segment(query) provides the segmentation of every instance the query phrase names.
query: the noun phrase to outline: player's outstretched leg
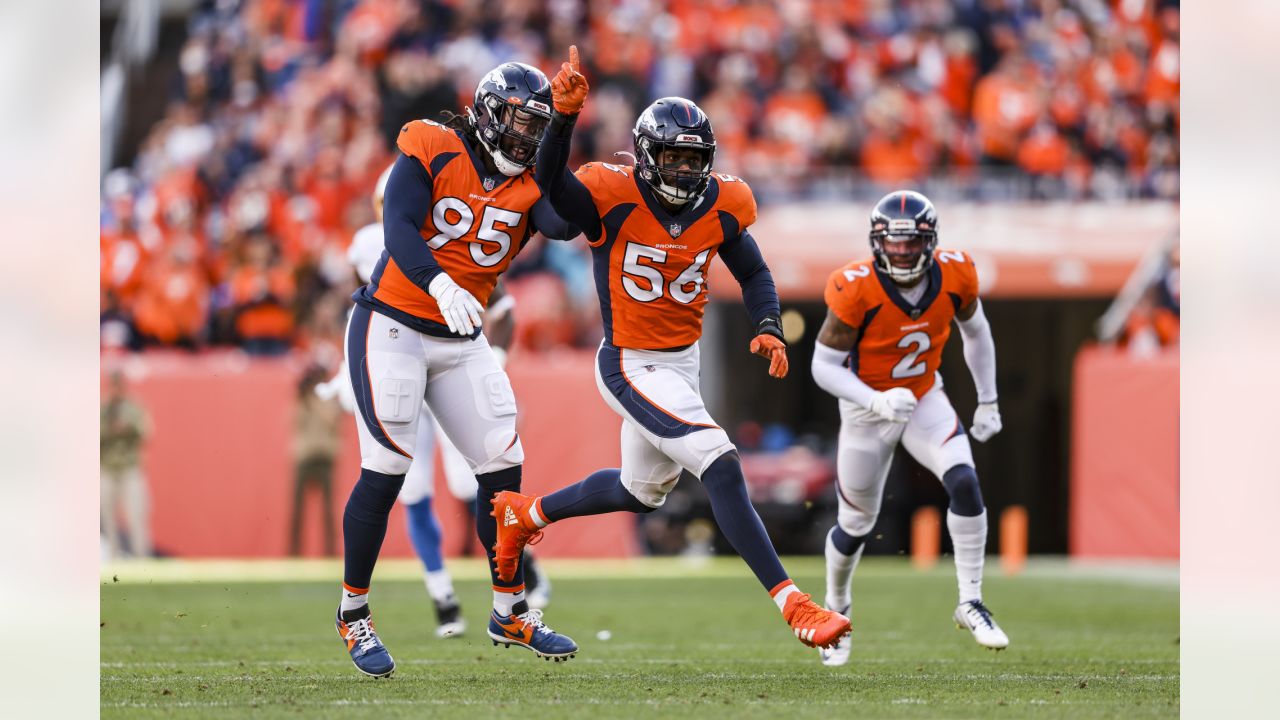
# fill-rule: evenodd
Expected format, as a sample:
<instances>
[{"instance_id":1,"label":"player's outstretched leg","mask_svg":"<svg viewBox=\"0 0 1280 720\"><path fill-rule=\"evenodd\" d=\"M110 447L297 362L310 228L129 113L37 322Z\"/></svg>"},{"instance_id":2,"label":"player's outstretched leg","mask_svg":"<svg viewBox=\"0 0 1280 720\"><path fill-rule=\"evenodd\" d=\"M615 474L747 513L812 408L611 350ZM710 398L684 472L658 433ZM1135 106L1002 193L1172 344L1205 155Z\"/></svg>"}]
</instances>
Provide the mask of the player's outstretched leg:
<instances>
[{"instance_id":1,"label":"player's outstretched leg","mask_svg":"<svg viewBox=\"0 0 1280 720\"><path fill-rule=\"evenodd\" d=\"M655 509L640 502L621 484L619 468L598 470L582 481L542 497L529 496L509 491L496 493L492 501L492 516L497 522L494 550L499 579L512 579L518 561L527 545L536 544L541 538L543 528L550 523L568 518L622 511L638 513L649 512Z\"/></svg>"},{"instance_id":2,"label":"player's outstretched leg","mask_svg":"<svg viewBox=\"0 0 1280 720\"><path fill-rule=\"evenodd\" d=\"M827 584L825 602L826 608L848 616L851 608L851 578L863 552L865 536L853 536L846 532L838 524L833 526L827 536L825 550ZM829 648L820 648L819 653L823 664L829 666L841 666L848 662L851 651L851 636L845 636L835 645Z\"/></svg>"},{"instance_id":3,"label":"player's outstretched leg","mask_svg":"<svg viewBox=\"0 0 1280 720\"><path fill-rule=\"evenodd\" d=\"M494 609L490 617L488 633L494 644L515 645L526 648L545 659L566 660L576 655L578 647L572 639L551 629L542 622L542 610L531 610L526 599L521 556L518 551L505 568L510 571L504 576L501 572L496 557L498 528L510 518L498 514L498 520L489 510L496 496L503 494L518 495L521 477L521 466L517 465L488 473L477 474L478 491L475 512L477 534L488 555L494 594Z\"/></svg>"},{"instance_id":4,"label":"player's outstretched leg","mask_svg":"<svg viewBox=\"0 0 1280 720\"><path fill-rule=\"evenodd\" d=\"M758 515L749 499L739 457L735 450L722 455L710 464L701 478L711 503L716 522L731 544L769 591L797 638L808 647L830 647L851 631L850 620L841 613L821 607L812 601L809 594L801 593L788 576L782 565Z\"/></svg>"},{"instance_id":5,"label":"player's outstretched leg","mask_svg":"<svg viewBox=\"0 0 1280 720\"><path fill-rule=\"evenodd\" d=\"M1009 639L992 617L992 612L983 604L981 587L988 529L986 513L974 468L968 465L957 465L946 472L942 479L951 499L947 515L947 527L952 540L959 591L959 603L954 613L957 626L969 630L980 645L999 651L1009 645Z\"/></svg>"},{"instance_id":6,"label":"player's outstretched leg","mask_svg":"<svg viewBox=\"0 0 1280 720\"><path fill-rule=\"evenodd\" d=\"M336 629L345 642L352 661L361 672L376 677L389 677L395 669L394 661L375 631L368 604L370 581L386 531L388 516L404 481L404 475L389 475L362 468L360 477L349 498L343 517L344 551L344 580L341 600L336 619Z\"/></svg>"},{"instance_id":7,"label":"player's outstretched leg","mask_svg":"<svg viewBox=\"0 0 1280 720\"><path fill-rule=\"evenodd\" d=\"M461 616L461 608L454 591L451 577L444 565L441 548L442 532L432 506L432 498L428 496L412 504L405 505L411 542L424 567L424 579L427 591L433 602L438 623L435 633L438 638L459 637L465 630L465 622Z\"/></svg>"}]
</instances>

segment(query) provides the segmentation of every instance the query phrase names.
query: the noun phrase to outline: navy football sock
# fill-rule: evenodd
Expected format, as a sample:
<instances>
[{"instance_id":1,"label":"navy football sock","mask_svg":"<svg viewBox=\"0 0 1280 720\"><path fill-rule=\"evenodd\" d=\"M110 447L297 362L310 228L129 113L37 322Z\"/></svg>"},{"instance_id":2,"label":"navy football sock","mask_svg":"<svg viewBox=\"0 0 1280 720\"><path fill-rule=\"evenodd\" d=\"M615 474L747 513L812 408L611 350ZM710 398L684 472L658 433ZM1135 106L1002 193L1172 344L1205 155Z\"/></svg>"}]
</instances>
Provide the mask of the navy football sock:
<instances>
[{"instance_id":1,"label":"navy football sock","mask_svg":"<svg viewBox=\"0 0 1280 720\"><path fill-rule=\"evenodd\" d=\"M854 536L846 533L838 524L833 526L829 534L832 544L842 555L851 556L865 543L866 536Z\"/></svg>"},{"instance_id":2,"label":"navy football sock","mask_svg":"<svg viewBox=\"0 0 1280 720\"><path fill-rule=\"evenodd\" d=\"M944 473L942 481L950 497L949 509L956 515L968 517L974 517L983 513L984 505L977 476L973 467L966 465L957 465Z\"/></svg>"},{"instance_id":3,"label":"navy football sock","mask_svg":"<svg viewBox=\"0 0 1280 720\"><path fill-rule=\"evenodd\" d=\"M476 533L488 558L492 583L495 589L502 588L512 588L502 592L513 592L524 584L523 569L522 564L517 566L516 574L511 582L503 582L498 579L493 548L496 541L497 533L496 519L491 515L493 508L491 500L500 491L520 492L522 466L515 466L493 472L476 475L478 486L475 508Z\"/></svg>"},{"instance_id":4,"label":"navy football sock","mask_svg":"<svg viewBox=\"0 0 1280 720\"><path fill-rule=\"evenodd\" d=\"M352 491L345 508L343 520L344 562L344 583L351 588L368 588L374 567L384 539L389 515L405 479L404 475L388 475L362 468L360 478Z\"/></svg>"},{"instance_id":5,"label":"navy football sock","mask_svg":"<svg viewBox=\"0 0 1280 720\"><path fill-rule=\"evenodd\" d=\"M619 468L597 470L585 479L543 497L540 503L541 515L550 523L568 518L624 511L635 513L647 513L655 509L642 503L621 484Z\"/></svg>"},{"instance_id":6,"label":"navy football sock","mask_svg":"<svg viewBox=\"0 0 1280 720\"><path fill-rule=\"evenodd\" d=\"M427 497L416 503L405 506L408 523L408 529L411 541L419 558L428 572L434 572L443 569L443 560L441 550L442 533L441 528L432 508L432 497Z\"/></svg>"},{"instance_id":7,"label":"navy football sock","mask_svg":"<svg viewBox=\"0 0 1280 720\"><path fill-rule=\"evenodd\" d=\"M738 454L731 450L714 461L701 477L709 497L717 524L731 544L748 565L766 589L771 591L789 578L783 567L756 511L750 502Z\"/></svg>"}]
</instances>

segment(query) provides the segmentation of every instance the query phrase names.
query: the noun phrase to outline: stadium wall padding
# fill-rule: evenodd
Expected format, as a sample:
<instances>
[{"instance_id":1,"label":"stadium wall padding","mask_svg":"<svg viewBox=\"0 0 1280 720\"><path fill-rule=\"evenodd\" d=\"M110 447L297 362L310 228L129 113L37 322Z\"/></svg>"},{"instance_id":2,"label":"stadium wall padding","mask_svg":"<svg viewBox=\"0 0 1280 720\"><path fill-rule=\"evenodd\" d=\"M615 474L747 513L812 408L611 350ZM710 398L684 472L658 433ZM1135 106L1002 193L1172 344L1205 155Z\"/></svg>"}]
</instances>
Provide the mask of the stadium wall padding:
<instances>
[{"instance_id":1,"label":"stadium wall padding","mask_svg":"<svg viewBox=\"0 0 1280 720\"><path fill-rule=\"evenodd\" d=\"M1078 354L1075 366L1075 378L1069 531L1070 554L1079 557L1114 558L1178 558L1179 550L1179 357L1176 349L1152 357L1138 358L1122 350L1089 346Z\"/></svg>"},{"instance_id":2,"label":"stadium wall padding","mask_svg":"<svg viewBox=\"0 0 1280 720\"><path fill-rule=\"evenodd\" d=\"M181 557L285 557L294 487L293 432L301 365L294 359L251 359L236 351L204 354L148 353L123 360L130 391L149 411L155 429L144 450L144 470L152 498L152 527L158 552ZM509 372L519 404L519 430L526 454L524 489L544 493L578 480L598 468L618 466L620 420L604 403L595 387L592 351L567 351L541 355L513 354ZM573 519L548 532L537 551L548 556L617 557L637 554L634 518L617 514ZM360 469L354 419L344 417L330 508L319 508L318 493L307 500L302 548L304 557L322 555L321 509L333 516L340 554L342 510ZM445 554L458 555L462 542L460 526L468 509L449 494L436 457L436 508L446 536ZM413 557L399 506L393 510L382 557Z\"/></svg>"}]
</instances>

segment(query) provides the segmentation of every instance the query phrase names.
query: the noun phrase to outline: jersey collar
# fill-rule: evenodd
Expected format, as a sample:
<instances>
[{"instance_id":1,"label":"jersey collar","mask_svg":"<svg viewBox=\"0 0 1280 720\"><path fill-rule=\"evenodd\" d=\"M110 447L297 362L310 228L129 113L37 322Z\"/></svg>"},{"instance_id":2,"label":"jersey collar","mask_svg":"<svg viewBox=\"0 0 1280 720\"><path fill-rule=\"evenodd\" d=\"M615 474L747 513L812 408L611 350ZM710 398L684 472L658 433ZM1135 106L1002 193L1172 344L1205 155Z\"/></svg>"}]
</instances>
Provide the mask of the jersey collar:
<instances>
[{"instance_id":1,"label":"jersey collar","mask_svg":"<svg viewBox=\"0 0 1280 720\"><path fill-rule=\"evenodd\" d=\"M673 238L680 236L683 232L708 213L718 200L719 183L712 181L700 197L694 201L693 208L686 207L673 215L662 206L647 183L641 180L638 173L632 172L633 179L644 202L655 218Z\"/></svg>"},{"instance_id":2,"label":"jersey collar","mask_svg":"<svg viewBox=\"0 0 1280 720\"><path fill-rule=\"evenodd\" d=\"M913 320L917 319L927 311L940 293L942 282L940 266L934 261L928 271L929 286L917 304L913 305L903 297L897 285L884 273L878 267L873 271L886 295L901 311Z\"/></svg>"}]
</instances>

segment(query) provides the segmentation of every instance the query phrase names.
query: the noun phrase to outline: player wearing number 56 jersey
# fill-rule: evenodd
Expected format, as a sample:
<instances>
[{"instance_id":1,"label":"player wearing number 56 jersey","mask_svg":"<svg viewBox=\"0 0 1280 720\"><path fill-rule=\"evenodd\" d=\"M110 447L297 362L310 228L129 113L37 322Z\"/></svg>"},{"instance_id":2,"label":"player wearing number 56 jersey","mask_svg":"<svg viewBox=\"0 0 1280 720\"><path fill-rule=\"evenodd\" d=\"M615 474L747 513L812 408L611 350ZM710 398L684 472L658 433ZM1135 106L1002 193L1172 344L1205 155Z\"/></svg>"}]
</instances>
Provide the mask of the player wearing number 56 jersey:
<instances>
[{"instance_id":1,"label":"player wearing number 56 jersey","mask_svg":"<svg viewBox=\"0 0 1280 720\"><path fill-rule=\"evenodd\" d=\"M979 644L999 650L1009 641L982 601L981 582L988 524L967 435L945 393L937 369L954 319L964 340L964 354L974 378L980 403L971 429L973 437L983 442L1002 429L996 399L994 343L978 297L978 276L971 257L961 251L937 250L938 216L931 202L918 192L898 191L881 198L872 213L870 239L874 257L845 265L830 276L824 294L829 311L816 343L812 369L815 382L839 399L841 418L837 463L838 519L827 538L827 607L844 611L850 608L850 581L868 535L876 522L894 450L899 443L942 481L951 498L946 522L953 542L960 601L954 616L957 623L971 630ZM851 644L846 640L820 652L825 665L841 665L848 661Z\"/></svg>"},{"instance_id":2,"label":"player wearing number 56 jersey","mask_svg":"<svg viewBox=\"0 0 1280 720\"><path fill-rule=\"evenodd\" d=\"M548 523L572 517L617 511L648 512L662 505L684 470L702 480L720 528L772 596L799 640L811 646L827 646L849 631L848 619L822 609L796 588L783 568L748 496L737 450L706 410L699 391L699 341L704 306L707 301L706 270L718 253L742 286L744 301L758 332L749 349L770 359L769 374L783 378L789 369L779 324L779 302L769 270L747 228L756 220L755 202L747 185L737 178L711 173L716 145L710 121L692 101L676 97L659 99L642 112L634 128L635 165L588 163L572 176L565 168L572 130L588 89L573 48L552 85L554 113L539 154L536 177L559 214L582 229L591 247L605 336L597 356L596 383L607 404L622 417L622 469L600 470L583 481L541 498L502 492L494 498L494 512L500 523L496 551L500 574L509 571L524 545L535 538ZM741 632L737 627L724 627L725 634Z\"/></svg>"},{"instance_id":3,"label":"player wearing number 56 jersey","mask_svg":"<svg viewBox=\"0 0 1280 720\"><path fill-rule=\"evenodd\" d=\"M523 452L516 430L516 404L508 378L479 329L480 316L499 277L536 228L552 238L569 239L579 232L552 211L530 173L552 108L548 80L537 68L508 62L487 73L476 89L473 108L443 124L418 119L405 125L398 138L399 154L385 187L383 215L384 250L367 284L352 296L357 304L347 328L346 361L356 402L362 471L344 513L344 583L336 625L356 666L368 675L389 676L395 663L373 629L368 606L369 581L386 531L387 519L415 454L423 401L470 467L478 484L478 506L486 508L495 492L520 489ZM519 557L504 580L493 574L494 607L488 633L496 643L517 644L547 658L566 659L578 650L574 641L547 628L525 600ZM495 542L495 524L487 512L476 512L477 535L487 548Z\"/></svg>"}]
</instances>

